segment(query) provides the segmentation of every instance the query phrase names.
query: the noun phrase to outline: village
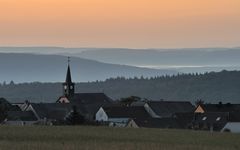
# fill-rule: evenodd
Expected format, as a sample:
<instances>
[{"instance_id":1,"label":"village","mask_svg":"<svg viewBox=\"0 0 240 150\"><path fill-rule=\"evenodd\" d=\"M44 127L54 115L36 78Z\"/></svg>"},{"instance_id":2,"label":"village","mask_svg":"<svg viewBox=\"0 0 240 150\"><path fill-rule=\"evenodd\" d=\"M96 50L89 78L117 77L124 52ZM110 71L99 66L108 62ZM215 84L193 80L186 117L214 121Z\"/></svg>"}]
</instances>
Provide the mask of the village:
<instances>
[{"instance_id":1,"label":"village","mask_svg":"<svg viewBox=\"0 0 240 150\"><path fill-rule=\"evenodd\" d=\"M75 93L75 85L72 81L70 66L68 63L66 79L62 86L63 86L63 94L57 99L55 103L31 103L30 99L20 103L10 103L6 100L2 98L0 101L1 104L6 104L7 109L3 116L4 116L3 120L1 124L8 125L18 125L22 126L29 125L87 125L104 126L117 127L140 128L156 128L179 129L200 130L224 132L231 132L236 133L240 132L240 104L222 103L214 104L206 103L200 100L194 105L188 101L172 101L160 99L158 100L142 100L141 98L133 96L125 98L120 101L113 100L104 93Z\"/></svg>"}]
</instances>

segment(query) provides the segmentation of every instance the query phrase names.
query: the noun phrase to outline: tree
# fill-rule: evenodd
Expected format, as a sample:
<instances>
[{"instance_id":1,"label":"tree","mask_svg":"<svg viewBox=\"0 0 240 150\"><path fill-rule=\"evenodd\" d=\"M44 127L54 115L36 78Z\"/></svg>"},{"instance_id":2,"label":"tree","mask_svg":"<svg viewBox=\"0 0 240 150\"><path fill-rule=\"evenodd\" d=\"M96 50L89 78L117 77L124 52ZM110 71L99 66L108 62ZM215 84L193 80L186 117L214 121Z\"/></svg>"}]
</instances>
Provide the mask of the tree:
<instances>
[{"instance_id":1,"label":"tree","mask_svg":"<svg viewBox=\"0 0 240 150\"><path fill-rule=\"evenodd\" d=\"M15 84L13 80L11 80L9 84L10 86L14 86Z\"/></svg>"},{"instance_id":2,"label":"tree","mask_svg":"<svg viewBox=\"0 0 240 150\"><path fill-rule=\"evenodd\" d=\"M123 98L120 100L120 103L126 106L130 106L133 102L141 101L141 98L136 96L129 96L131 97Z\"/></svg>"},{"instance_id":3,"label":"tree","mask_svg":"<svg viewBox=\"0 0 240 150\"><path fill-rule=\"evenodd\" d=\"M0 122L2 122L7 116L7 111L10 109L11 105L6 99L2 98L0 98Z\"/></svg>"},{"instance_id":4,"label":"tree","mask_svg":"<svg viewBox=\"0 0 240 150\"><path fill-rule=\"evenodd\" d=\"M85 121L85 120L84 116L80 114L77 110L77 107L75 106L73 106L72 110L68 116L66 118L66 123L69 125L79 125L84 123Z\"/></svg>"}]
</instances>

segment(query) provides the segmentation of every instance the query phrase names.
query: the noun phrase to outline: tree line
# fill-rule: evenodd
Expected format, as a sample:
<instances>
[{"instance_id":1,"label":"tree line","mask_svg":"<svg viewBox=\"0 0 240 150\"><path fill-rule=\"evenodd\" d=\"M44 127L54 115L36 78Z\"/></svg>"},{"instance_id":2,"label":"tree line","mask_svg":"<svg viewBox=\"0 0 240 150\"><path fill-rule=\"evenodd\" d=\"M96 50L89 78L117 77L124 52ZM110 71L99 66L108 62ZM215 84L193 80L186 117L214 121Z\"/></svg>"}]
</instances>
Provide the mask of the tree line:
<instances>
[{"instance_id":1,"label":"tree line","mask_svg":"<svg viewBox=\"0 0 240 150\"><path fill-rule=\"evenodd\" d=\"M76 83L76 92L84 93L85 92L104 92L114 100L118 100L124 97L135 96L141 97L142 99L159 100L189 101L194 102L200 99L206 102L211 102L213 103L221 101L224 102L239 103L240 97L240 71L223 71L219 72L212 72L201 74L196 73L192 74L181 74L169 76L169 75L147 78L142 77L138 78L125 78L123 77L111 78L104 81L100 81L80 83ZM52 102L56 101L58 97L62 96L62 83L39 83L41 82L27 83L16 84L13 82L0 85L0 97L4 97L10 101L15 102L19 102L25 100L29 100L33 102Z\"/></svg>"}]
</instances>

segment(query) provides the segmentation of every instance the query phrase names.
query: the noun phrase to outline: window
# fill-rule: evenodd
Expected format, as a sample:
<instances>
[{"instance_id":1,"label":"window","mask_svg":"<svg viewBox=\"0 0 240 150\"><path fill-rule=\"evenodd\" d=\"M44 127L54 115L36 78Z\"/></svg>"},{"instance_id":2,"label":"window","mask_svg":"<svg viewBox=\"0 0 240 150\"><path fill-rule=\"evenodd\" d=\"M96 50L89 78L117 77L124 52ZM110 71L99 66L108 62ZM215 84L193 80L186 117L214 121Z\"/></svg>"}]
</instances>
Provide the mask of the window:
<instances>
[{"instance_id":1,"label":"window","mask_svg":"<svg viewBox=\"0 0 240 150\"><path fill-rule=\"evenodd\" d=\"M217 116L216 121L220 121L221 117L218 117Z\"/></svg>"},{"instance_id":2,"label":"window","mask_svg":"<svg viewBox=\"0 0 240 150\"><path fill-rule=\"evenodd\" d=\"M204 122L207 118L208 117L203 117L202 119Z\"/></svg>"}]
</instances>

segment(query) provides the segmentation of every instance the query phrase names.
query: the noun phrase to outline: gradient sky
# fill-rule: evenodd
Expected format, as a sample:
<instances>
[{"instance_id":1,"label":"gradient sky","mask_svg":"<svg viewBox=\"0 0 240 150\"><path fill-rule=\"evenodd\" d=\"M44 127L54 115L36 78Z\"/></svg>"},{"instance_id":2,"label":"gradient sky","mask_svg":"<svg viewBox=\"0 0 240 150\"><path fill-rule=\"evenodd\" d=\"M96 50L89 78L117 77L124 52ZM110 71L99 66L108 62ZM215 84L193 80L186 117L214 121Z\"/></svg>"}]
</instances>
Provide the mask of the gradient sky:
<instances>
[{"instance_id":1,"label":"gradient sky","mask_svg":"<svg viewBox=\"0 0 240 150\"><path fill-rule=\"evenodd\" d=\"M53 46L76 47L115 47L138 48L172 48L195 47L231 47L240 46L240 0L0 0L0 46Z\"/></svg>"}]
</instances>

